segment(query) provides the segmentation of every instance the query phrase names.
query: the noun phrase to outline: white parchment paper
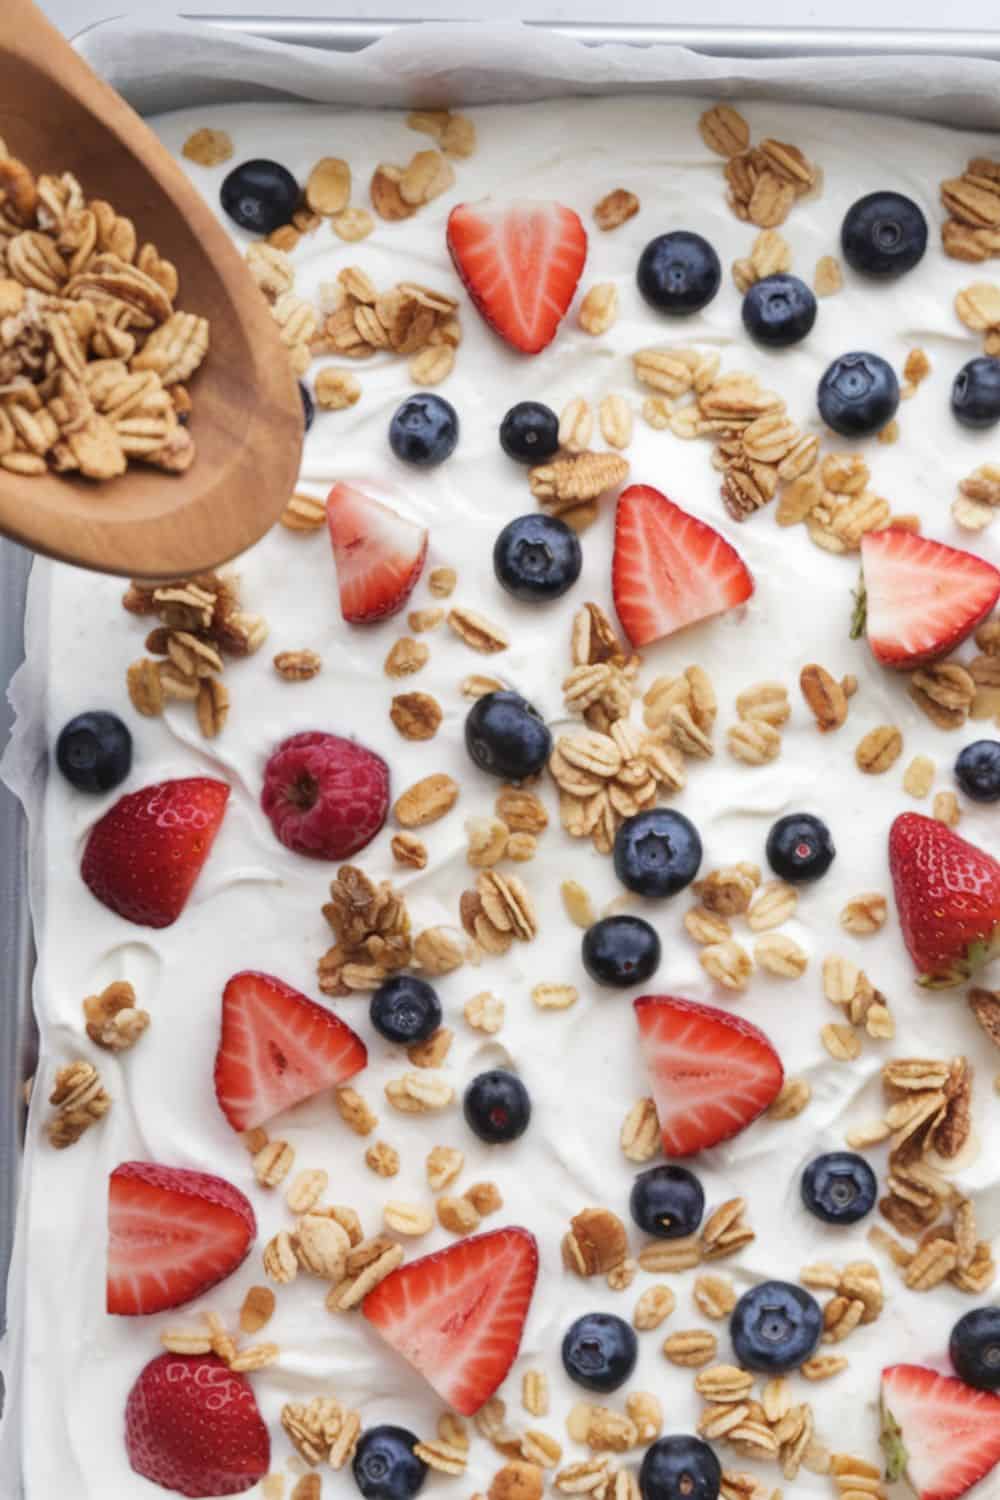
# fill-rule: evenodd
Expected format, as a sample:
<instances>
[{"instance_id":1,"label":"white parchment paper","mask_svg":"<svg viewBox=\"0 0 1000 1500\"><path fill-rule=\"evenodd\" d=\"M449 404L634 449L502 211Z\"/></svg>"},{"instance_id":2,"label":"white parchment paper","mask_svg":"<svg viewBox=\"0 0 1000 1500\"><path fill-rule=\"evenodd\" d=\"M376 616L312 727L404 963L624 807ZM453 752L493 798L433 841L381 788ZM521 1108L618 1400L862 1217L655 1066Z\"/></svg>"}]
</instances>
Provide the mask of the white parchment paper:
<instances>
[{"instance_id":1,"label":"white parchment paper","mask_svg":"<svg viewBox=\"0 0 1000 1500\"><path fill-rule=\"evenodd\" d=\"M474 104L537 100L562 94L603 95L626 91L781 99L840 107L864 107L967 128L1000 128L1000 62L933 56L762 60L709 57L676 47L586 46L566 38L515 23L427 23L405 26L359 53L336 53L239 37L215 28L179 22L144 29L122 20L101 25L78 38L78 50L143 113L185 106L279 96L328 103L396 106Z\"/></svg>"}]
</instances>

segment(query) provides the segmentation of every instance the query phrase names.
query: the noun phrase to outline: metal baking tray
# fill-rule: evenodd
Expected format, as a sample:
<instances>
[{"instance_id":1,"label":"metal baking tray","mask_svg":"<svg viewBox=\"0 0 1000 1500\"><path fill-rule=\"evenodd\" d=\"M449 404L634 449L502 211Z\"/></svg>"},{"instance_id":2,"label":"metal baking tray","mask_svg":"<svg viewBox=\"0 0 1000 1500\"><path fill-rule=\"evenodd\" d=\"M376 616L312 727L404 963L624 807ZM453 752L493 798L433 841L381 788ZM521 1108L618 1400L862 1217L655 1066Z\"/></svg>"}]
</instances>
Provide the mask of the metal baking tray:
<instances>
[{"instance_id":1,"label":"metal baking tray","mask_svg":"<svg viewBox=\"0 0 1000 1500\"><path fill-rule=\"evenodd\" d=\"M23 1083L34 1067L31 989L33 958L27 875L27 842L24 816L16 798L0 784L0 1080L9 1080L6 1090L0 1087L0 1332L4 1328L6 1276L12 1242L25 1109ZM530 21L524 24L544 28L588 46L614 45L684 47L707 55L745 59L788 59L812 56L951 56L1000 61L1000 32L965 30L803 27L737 28ZM226 16L188 11L180 19L214 25L224 31L280 42L337 51L356 52L414 20L317 20L262 16ZM0 538L0 753L8 741L13 717L5 696L6 686L22 658L25 597L31 554ZM80 37L106 23L100 22L80 33Z\"/></svg>"}]
</instances>

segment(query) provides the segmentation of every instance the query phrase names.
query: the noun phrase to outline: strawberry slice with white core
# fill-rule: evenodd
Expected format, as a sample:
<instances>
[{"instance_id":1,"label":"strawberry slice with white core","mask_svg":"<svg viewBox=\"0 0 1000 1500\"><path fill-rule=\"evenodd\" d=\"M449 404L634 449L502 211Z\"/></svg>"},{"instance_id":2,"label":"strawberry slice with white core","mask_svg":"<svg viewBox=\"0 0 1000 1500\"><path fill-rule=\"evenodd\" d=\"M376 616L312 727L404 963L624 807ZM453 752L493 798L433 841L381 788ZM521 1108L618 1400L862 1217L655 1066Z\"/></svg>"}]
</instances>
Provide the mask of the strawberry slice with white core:
<instances>
[{"instance_id":1,"label":"strawberry slice with white core","mask_svg":"<svg viewBox=\"0 0 1000 1500\"><path fill-rule=\"evenodd\" d=\"M276 977L247 970L231 977L223 993L222 1028L215 1066L215 1087L219 1105L234 1131L253 1129L321 1090L339 1085L360 1071L367 1064L367 1050L362 1040L337 1016Z\"/></svg>"},{"instance_id":2,"label":"strawberry slice with white core","mask_svg":"<svg viewBox=\"0 0 1000 1500\"><path fill-rule=\"evenodd\" d=\"M333 549L343 618L350 623L368 623L395 615L404 607L423 570L428 546L428 530L404 518L388 506L348 484L338 483L331 489L326 504L328 525Z\"/></svg>"},{"instance_id":3,"label":"strawberry slice with white core","mask_svg":"<svg viewBox=\"0 0 1000 1500\"><path fill-rule=\"evenodd\" d=\"M447 238L449 252L468 293L486 322L510 345L523 353L537 354L551 343L573 298L587 255L587 234L577 213L554 201L518 200L505 204L482 203L457 205L448 217Z\"/></svg>"},{"instance_id":4,"label":"strawberry slice with white core","mask_svg":"<svg viewBox=\"0 0 1000 1500\"><path fill-rule=\"evenodd\" d=\"M779 1093L785 1076L779 1056L765 1034L745 1019L707 1005L667 996L641 996L634 1003L643 1054L648 1071L666 1155L684 1158L735 1136L760 1115Z\"/></svg>"},{"instance_id":5,"label":"strawberry slice with white core","mask_svg":"<svg viewBox=\"0 0 1000 1500\"><path fill-rule=\"evenodd\" d=\"M963 1381L920 1366L901 1364L884 1369L881 1388L882 1440L890 1482L905 1476L919 1500L957 1500L988 1475L1000 1464L1000 1396L968 1386ZM983 1500L997 1493L995 1488L983 1487Z\"/></svg>"},{"instance_id":6,"label":"strawberry slice with white core","mask_svg":"<svg viewBox=\"0 0 1000 1500\"><path fill-rule=\"evenodd\" d=\"M115 1169L109 1180L107 1291L107 1312L130 1317L157 1313L188 1303L233 1273L246 1258L258 1230L253 1210L245 1195L224 1179L210 1174L142 1162L125 1162Z\"/></svg>"},{"instance_id":7,"label":"strawberry slice with white core","mask_svg":"<svg viewBox=\"0 0 1000 1500\"><path fill-rule=\"evenodd\" d=\"M367 1296L361 1309L386 1342L414 1366L445 1402L464 1415L471 1416L496 1392L517 1356L538 1272L538 1246L533 1236L523 1228L512 1227L472 1237L396 1269Z\"/></svg>"},{"instance_id":8,"label":"strawberry slice with white core","mask_svg":"<svg viewBox=\"0 0 1000 1500\"><path fill-rule=\"evenodd\" d=\"M698 621L727 611L746 601L754 591L753 577L735 549L717 530L689 514L651 486L633 485L622 492L617 505L612 576L612 587L616 610L623 628L632 645L639 648Z\"/></svg>"},{"instance_id":9,"label":"strawberry slice with white core","mask_svg":"<svg viewBox=\"0 0 1000 1500\"><path fill-rule=\"evenodd\" d=\"M861 542L864 596L857 613L852 633L859 636L865 630L872 653L882 665L905 670L945 656L971 633L992 610L1000 596L1000 570L975 555L896 527L866 534Z\"/></svg>"}]
</instances>

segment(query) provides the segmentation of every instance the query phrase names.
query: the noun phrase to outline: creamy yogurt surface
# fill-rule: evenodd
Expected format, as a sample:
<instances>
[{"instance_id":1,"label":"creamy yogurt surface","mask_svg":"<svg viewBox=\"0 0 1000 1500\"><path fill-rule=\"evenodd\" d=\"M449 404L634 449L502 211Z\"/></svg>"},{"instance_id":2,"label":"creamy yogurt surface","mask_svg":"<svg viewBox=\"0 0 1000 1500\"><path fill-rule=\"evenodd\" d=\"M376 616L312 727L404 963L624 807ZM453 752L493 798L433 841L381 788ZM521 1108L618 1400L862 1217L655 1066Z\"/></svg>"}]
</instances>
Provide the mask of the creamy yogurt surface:
<instances>
[{"instance_id":1,"label":"creamy yogurt surface","mask_svg":"<svg viewBox=\"0 0 1000 1500\"><path fill-rule=\"evenodd\" d=\"M860 891L890 892L885 836L899 811L931 809L903 793L902 772L916 753L936 761L935 790L954 788L951 766L961 745L995 731L989 721L950 735L933 726L848 630L859 561L818 550L801 527L778 528L771 506L740 527L724 513L709 445L646 426L630 357L643 346L698 345L779 392L804 430L819 431L814 389L828 362L848 349L872 349L900 371L911 347L927 350L933 373L899 410L899 442L848 445L824 433L825 449L864 451L875 492L921 520L925 534L1000 562L999 532L961 533L949 515L959 479L997 455L997 433L973 434L954 423L947 400L954 372L982 349L953 313L954 292L993 271L948 260L940 250L938 185L994 140L878 116L753 103L746 111L754 136L792 141L824 169L823 193L797 204L783 228L797 274L810 283L818 257L838 253L842 214L863 193L889 187L914 197L931 224L929 249L916 271L889 286L849 272L799 347L770 353L748 343L729 267L758 233L727 208L720 161L699 138L699 103L639 97L488 108L473 112L480 144L449 191L404 223L382 223L360 244L343 244L325 223L294 250L297 294L311 299L344 266L360 264L380 287L412 279L459 295L464 339L442 392L460 412L461 441L449 462L425 474L396 462L387 444L389 417L411 387L404 358L346 362L363 391L352 410L319 414L306 442L300 489L321 498L336 479L366 485L430 528L429 564L457 569L454 597L506 627L510 649L484 659L444 627L426 636L431 661L402 687L433 693L445 714L434 740L404 741L388 719L396 684L381 666L406 617L361 629L343 624L328 538L276 529L238 563L245 606L271 623L265 649L226 668L232 713L219 739L204 741L186 703L151 721L130 710L124 680L149 624L121 610L122 583L39 561L33 575L27 654L46 690L35 709L50 744L67 718L90 707L122 713L135 736L131 778L109 798L84 798L53 773L36 808L37 1005L44 1047L30 1126L4 1371L12 1398L0 1445L0 1493L15 1495L16 1454L23 1453L26 1500L152 1500L157 1488L130 1470L122 1438L125 1397L167 1327L192 1326L205 1306L233 1326L268 1239L293 1223L282 1192L257 1186L248 1154L217 1108L212 1081L223 985L239 969L267 970L315 997L315 963L331 941L321 910L334 870L280 847L258 805L264 761L279 741L308 728L355 736L388 759L394 795L430 772L449 772L462 787L455 811L423 832L431 857L420 873L393 864L390 823L355 863L405 892L415 927L457 923L459 894L476 880L466 861L465 818L491 813L498 788L464 754L462 678L473 671L498 675L534 703L556 731L570 724L562 698L573 612L590 599L611 615L612 497L583 538L583 575L568 596L541 610L514 602L495 581L490 554L502 524L535 508L524 471L500 452L496 427L513 402L624 394L636 412L630 480L652 484L731 539L757 580L747 606L644 649L640 686L695 662L710 672L720 704L714 759L689 763L688 787L672 801L701 830L704 873L740 859L763 864L766 832L781 813L808 809L831 826L838 858L783 929L809 952L807 973L791 982L757 970L742 997L713 985L681 923L693 892L660 904L628 899L662 936L663 964L647 989L722 1006L755 1021L775 1042L788 1076L808 1079L813 1100L796 1120L759 1122L694 1162L710 1209L739 1193L757 1239L735 1258L710 1265L742 1290L765 1278L795 1279L808 1262L875 1259L887 1293L882 1317L846 1340L847 1371L815 1386L793 1376L797 1400L812 1401L818 1438L833 1449L877 1459L879 1370L902 1359L945 1369L948 1331L978 1300L947 1286L911 1293L862 1225L834 1231L804 1211L798 1181L807 1162L883 1111L879 1069L888 1056L968 1056L974 1067L974 1149L957 1166L985 1239L1000 1236L998 1055L957 992L919 989L893 913L879 935L856 939L839 927L840 908ZM628 1192L637 1169L622 1156L618 1132L630 1104L649 1091L628 992L600 990L587 978L558 887L579 879L599 911L622 894L609 859L561 831L554 785L546 776L539 789L552 817L533 861L515 867L538 904L538 938L436 982L455 1041L442 1071L457 1093L486 1066L514 1067L534 1101L530 1130L511 1146L487 1148L470 1133L457 1103L442 1115L398 1115L382 1089L410 1065L369 1026L366 995L330 1003L369 1043L370 1066L354 1083L380 1117L374 1137L399 1149L400 1175L387 1181L365 1167L365 1147L322 1094L269 1126L296 1149L296 1168L326 1168L330 1201L353 1206L374 1235L388 1199L432 1205L424 1159L435 1144L460 1146L467 1164L453 1191L491 1179L505 1202L482 1226L525 1225L539 1240L542 1268L518 1359L501 1391L514 1427L539 1426L563 1442L565 1463L587 1455L566 1436L566 1414L583 1393L564 1376L558 1349L571 1320L589 1310L630 1315L642 1290L664 1280L678 1306L662 1329L641 1334L635 1376L606 1403L621 1411L627 1390L657 1393L669 1432L694 1431L701 1405L691 1371L667 1363L660 1348L666 1333L710 1326L731 1359L725 1323L709 1324L691 1301L696 1272L638 1276L625 1292L563 1270L559 1242L580 1207L607 1206L628 1222L633 1255L644 1238L628 1218ZM107 1174L130 1158L218 1173L248 1193L259 1221L259 1241L242 1269L196 1304L158 1318L114 1319L104 1313ZM559 198L584 218L591 244L577 299L553 345L531 360L502 346L462 294L444 244L448 209L485 196ZM123 790L196 773L225 777L233 791L219 838L181 920L163 932L130 926L91 898L78 873L86 832ZM306 1276L283 1288L265 1337L281 1346L279 1362L250 1378L273 1440L272 1470L284 1471L295 1453L278 1423L282 1404L328 1394L360 1409L365 1427L391 1421L432 1437L442 1403L361 1317L326 1314L323 1282ZM229 167L256 155L277 158L303 182L321 155L349 160L360 205L376 161L404 161L428 143L395 113L259 104L168 114L152 125L173 152L204 124L230 131L237 155L221 168L186 167L212 204ZM714 244L725 268L722 291L703 313L677 323L650 311L634 287L637 255L655 233L694 228ZM819 1040L822 1025L843 1019L822 996L821 963L831 952L855 959L889 1000L898 1033L848 1063L833 1061ZM110 1114L67 1152L52 1151L43 1133L54 1070L78 1055L93 1059L114 1102ZM785 683L793 706L779 759L758 769L733 760L724 743L738 692L766 678ZM131 980L153 1023L135 1050L112 1057L84 1036L81 1000L118 978ZM796 685L807 661L859 679L846 726L821 737ZM463 1479L429 1474L425 1495L484 1493L502 1459L477 1433ZM861 775L852 751L877 724L899 725L904 755L885 776ZM574 319L580 296L597 280L617 284L621 315L607 334L590 338ZM641 212L611 234L593 226L592 205L617 186L637 193ZM506 1023L494 1038L469 1028L461 1007L482 989L505 1000ZM271 666L277 650L317 650L324 668L312 682L287 684ZM962 800L961 834L997 854L996 812ZM537 1419L520 1409L520 1376L530 1368L548 1374L552 1411ZM566 1012L539 1012L529 992L546 980L576 984L580 1000ZM789 1490L804 1500L833 1493L831 1479L802 1470ZM755 1465L720 1445L722 1464L781 1485L777 1466ZM322 1471L325 1495L354 1494L349 1471ZM455 1243L437 1224L407 1257ZM410 607L433 604L424 574ZM972 1491L975 1500L996 1494L996 1474ZM749 949L754 937L737 917L733 935ZM885 1147L866 1153L884 1176Z\"/></svg>"}]
</instances>

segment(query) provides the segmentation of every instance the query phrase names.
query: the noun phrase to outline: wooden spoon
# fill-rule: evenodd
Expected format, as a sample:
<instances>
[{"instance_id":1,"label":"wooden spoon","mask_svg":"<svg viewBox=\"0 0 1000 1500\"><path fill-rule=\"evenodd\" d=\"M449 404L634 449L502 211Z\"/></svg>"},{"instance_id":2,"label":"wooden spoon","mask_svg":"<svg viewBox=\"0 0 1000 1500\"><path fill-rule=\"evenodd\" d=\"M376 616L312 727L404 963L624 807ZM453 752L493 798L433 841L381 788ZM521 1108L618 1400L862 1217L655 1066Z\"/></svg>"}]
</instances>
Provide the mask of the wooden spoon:
<instances>
[{"instance_id":1,"label":"wooden spoon","mask_svg":"<svg viewBox=\"0 0 1000 1500\"><path fill-rule=\"evenodd\" d=\"M125 476L103 483L52 474L26 478L0 470L0 531L42 553L92 569L138 577L181 576L208 569L244 551L272 526L294 489L301 455L303 416L299 393L270 311L233 244L201 196L146 125L107 84L100 80L29 0L0 0L0 138L35 174L73 172L89 198L104 198L134 223L140 244L149 241L177 267L180 279L179 306L211 320L211 351L191 383L196 462L179 477L131 463Z\"/></svg>"}]
</instances>

